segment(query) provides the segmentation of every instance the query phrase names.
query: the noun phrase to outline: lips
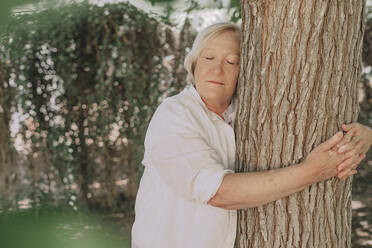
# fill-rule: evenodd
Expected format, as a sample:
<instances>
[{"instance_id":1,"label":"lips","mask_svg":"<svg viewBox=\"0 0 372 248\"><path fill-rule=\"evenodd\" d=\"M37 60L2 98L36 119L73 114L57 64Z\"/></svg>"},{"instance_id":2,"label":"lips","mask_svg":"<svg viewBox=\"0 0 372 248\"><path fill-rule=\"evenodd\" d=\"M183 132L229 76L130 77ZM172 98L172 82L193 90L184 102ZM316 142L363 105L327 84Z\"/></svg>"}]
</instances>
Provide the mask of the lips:
<instances>
[{"instance_id":1,"label":"lips","mask_svg":"<svg viewBox=\"0 0 372 248\"><path fill-rule=\"evenodd\" d=\"M206 81L208 82L219 85L224 85L224 83L222 82L210 80Z\"/></svg>"}]
</instances>

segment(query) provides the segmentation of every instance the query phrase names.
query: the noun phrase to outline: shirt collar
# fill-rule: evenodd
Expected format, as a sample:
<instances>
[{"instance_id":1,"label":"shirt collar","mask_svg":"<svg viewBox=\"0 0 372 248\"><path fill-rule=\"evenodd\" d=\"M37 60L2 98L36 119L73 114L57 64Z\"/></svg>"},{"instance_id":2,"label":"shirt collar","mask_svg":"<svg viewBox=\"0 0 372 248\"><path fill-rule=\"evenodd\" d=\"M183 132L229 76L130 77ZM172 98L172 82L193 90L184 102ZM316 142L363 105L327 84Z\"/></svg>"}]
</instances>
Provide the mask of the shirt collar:
<instances>
[{"instance_id":1,"label":"shirt collar","mask_svg":"<svg viewBox=\"0 0 372 248\"><path fill-rule=\"evenodd\" d=\"M186 88L202 107L206 112L211 119L214 120L223 119L215 113L209 110L201 98L199 94L193 85L190 84L190 85L186 87ZM230 104L226 110L222 114L225 122L233 127L234 125L236 113L236 101L234 96Z\"/></svg>"}]
</instances>

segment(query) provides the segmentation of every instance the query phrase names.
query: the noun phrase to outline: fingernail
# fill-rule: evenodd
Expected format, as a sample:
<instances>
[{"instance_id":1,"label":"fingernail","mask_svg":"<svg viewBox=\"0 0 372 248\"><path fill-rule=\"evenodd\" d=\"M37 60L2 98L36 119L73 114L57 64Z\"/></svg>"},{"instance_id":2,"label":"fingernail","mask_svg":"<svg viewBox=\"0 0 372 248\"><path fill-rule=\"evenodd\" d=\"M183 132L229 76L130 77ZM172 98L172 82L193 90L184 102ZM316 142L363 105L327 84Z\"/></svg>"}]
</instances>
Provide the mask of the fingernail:
<instances>
[{"instance_id":1,"label":"fingernail","mask_svg":"<svg viewBox=\"0 0 372 248\"><path fill-rule=\"evenodd\" d=\"M341 146L338 150L338 152L341 152L345 150L345 146Z\"/></svg>"}]
</instances>

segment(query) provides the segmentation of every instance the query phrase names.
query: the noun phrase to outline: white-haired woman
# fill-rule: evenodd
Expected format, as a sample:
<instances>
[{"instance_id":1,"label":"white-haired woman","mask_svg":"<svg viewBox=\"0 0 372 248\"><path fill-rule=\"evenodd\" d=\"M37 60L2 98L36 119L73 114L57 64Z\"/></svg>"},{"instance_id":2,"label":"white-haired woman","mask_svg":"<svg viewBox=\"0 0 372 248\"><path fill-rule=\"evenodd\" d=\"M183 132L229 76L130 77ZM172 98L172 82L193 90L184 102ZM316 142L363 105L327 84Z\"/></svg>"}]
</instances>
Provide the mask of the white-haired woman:
<instances>
[{"instance_id":1,"label":"white-haired woman","mask_svg":"<svg viewBox=\"0 0 372 248\"><path fill-rule=\"evenodd\" d=\"M247 173L233 173L235 160L235 139L233 127L235 116L235 104L233 98L239 73L240 29L235 24L221 23L207 27L195 39L192 49L185 59L185 66L190 84L180 94L166 99L158 108L151 121L145 138L144 171L137 196L135 208L136 217L132 230L132 248L234 248L236 228L236 210L254 207L279 199L299 191L312 184L337 176L344 178L356 172L355 168L364 157L372 142L372 130L359 124L345 125L345 131L350 131L344 137L341 131L313 150L302 163L276 170ZM334 152L330 149L342 144L343 152ZM352 142L348 142L350 137L354 137Z\"/></svg>"}]
</instances>

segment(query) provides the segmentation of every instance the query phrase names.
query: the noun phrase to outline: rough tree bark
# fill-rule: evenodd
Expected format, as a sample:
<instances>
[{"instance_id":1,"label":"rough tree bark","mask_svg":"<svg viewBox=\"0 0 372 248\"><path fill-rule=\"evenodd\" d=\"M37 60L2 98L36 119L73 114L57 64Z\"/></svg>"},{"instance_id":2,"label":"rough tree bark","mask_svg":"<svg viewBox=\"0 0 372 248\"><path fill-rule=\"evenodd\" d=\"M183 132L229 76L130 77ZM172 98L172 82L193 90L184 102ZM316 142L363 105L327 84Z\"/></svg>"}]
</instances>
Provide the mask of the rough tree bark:
<instances>
[{"instance_id":1,"label":"rough tree bark","mask_svg":"<svg viewBox=\"0 0 372 248\"><path fill-rule=\"evenodd\" d=\"M302 0L298 1L286 0L271 1L267 0L241 0L243 21L242 28L243 32L241 49L242 59L238 89L239 107L237 115L236 135L237 145L237 161L236 168L237 172L259 171L289 166L302 161L311 150L339 130L342 124L356 121L358 113L357 84L361 70L361 53L364 24L365 0L340 1L332 0ZM277 247L333 247L337 248L351 247L351 195L352 177L344 181L335 178L310 186L301 192L260 207L239 211L237 232L236 247L272 248Z\"/></svg>"}]
</instances>

